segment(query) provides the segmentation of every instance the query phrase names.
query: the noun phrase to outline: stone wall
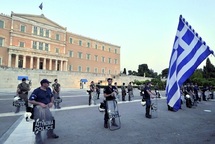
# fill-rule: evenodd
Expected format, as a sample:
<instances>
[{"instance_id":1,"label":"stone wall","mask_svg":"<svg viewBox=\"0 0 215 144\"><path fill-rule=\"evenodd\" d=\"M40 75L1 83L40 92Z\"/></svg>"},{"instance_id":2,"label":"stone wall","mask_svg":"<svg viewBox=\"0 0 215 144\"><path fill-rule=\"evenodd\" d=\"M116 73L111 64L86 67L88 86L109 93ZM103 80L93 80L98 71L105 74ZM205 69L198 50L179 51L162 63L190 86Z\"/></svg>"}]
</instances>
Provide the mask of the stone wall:
<instances>
[{"instance_id":1,"label":"stone wall","mask_svg":"<svg viewBox=\"0 0 215 144\"><path fill-rule=\"evenodd\" d=\"M17 79L19 75L20 76L28 76L28 77L32 82L32 88L36 88L36 87L40 86L40 80L44 78L48 79L48 80L53 82L55 78L56 80L57 78L62 87L67 88L80 88L80 79L87 79L88 81L84 87L88 88L91 81L97 82L102 81L102 85L107 85L106 78L113 76L106 74L100 74L73 72L56 71L27 69L12 68L4 67L0 67L0 80L1 78L0 88L14 88L18 87L16 86L22 81ZM143 81L152 79L150 78L134 76L128 76L124 75L126 76L117 76L113 78L113 82L117 82L120 86L124 81L126 85L131 81L138 80Z\"/></svg>"}]
</instances>

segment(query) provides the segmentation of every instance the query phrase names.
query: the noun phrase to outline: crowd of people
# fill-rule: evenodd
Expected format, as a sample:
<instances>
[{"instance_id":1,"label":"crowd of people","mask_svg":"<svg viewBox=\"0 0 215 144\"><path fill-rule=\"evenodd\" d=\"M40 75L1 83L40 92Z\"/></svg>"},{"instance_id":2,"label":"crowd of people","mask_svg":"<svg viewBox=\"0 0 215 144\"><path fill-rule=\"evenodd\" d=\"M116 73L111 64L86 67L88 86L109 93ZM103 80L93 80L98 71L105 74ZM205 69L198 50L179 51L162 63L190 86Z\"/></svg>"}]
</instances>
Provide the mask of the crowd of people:
<instances>
[{"instance_id":1,"label":"crowd of people","mask_svg":"<svg viewBox=\"0 0 215 144\"><path fill-rule=\"evenodd\" d=\"M44 79L40 81L40 85L38 88L34 89L28 99L28 93L30 90L31 83L27 83L25 78L23 78L22 83L18 85L17 90L17 94L21 99L25 100L26 112L28 112L29 107L33 106L32 111L32 117L30 117L36 121L51 121L55 120L50 110L50 108L54 107L56 109L60 109L60 103L62 100L60 97L61 85L59 84L57 79L56 78L51 86L50 85L51 82L46 79ZM125 83L122 84L121 89L121 98L119 97L120 95L120 91L116 81L112 86L113 79L109 78L107 79L108 85L104 87L102 96L104 100L104 105L106 105L107 100L108 101L113 100L120 101L118 100L125 101L127 100L131 102L134 96L133 91L134 89L131 82L126 86L125 87ZM151 84L149 81L146 85L140 88L143 97L146 102L146 112L145 114L146 118L151 118L150 111L151 101L151 97L156 94L152 92L150 88ZM94 81L91 81L89 90L86 91L89 93L89 105L93 104L92 103L96 104L96 100L100 99L101 89L100 83L95 84ZM48 129L47 132L47 137L50 138L56 138L60 137L58 135L54 133L53 129ZM35 142L39 144L43 142L42 141L41 133L40 131L36 133L35 134ZM107 108L105 106L104 120L104 128L108 128L107 122L109 117L108 116ZM18 113L21 107L17 107L16 113ZM113 118L113 122L112 124L113 126L117 126Z\"/></svg>"}]
</instances>

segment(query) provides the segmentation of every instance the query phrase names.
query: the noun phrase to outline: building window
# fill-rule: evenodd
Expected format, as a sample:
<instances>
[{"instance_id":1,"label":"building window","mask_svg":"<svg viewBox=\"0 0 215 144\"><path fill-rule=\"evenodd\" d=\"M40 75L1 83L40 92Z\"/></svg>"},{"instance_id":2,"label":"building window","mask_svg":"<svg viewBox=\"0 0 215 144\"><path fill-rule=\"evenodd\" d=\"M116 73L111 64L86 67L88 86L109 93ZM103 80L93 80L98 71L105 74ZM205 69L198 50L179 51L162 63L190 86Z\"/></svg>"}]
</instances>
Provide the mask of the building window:
<instances>
[{"instance_id":1,"label":"building window","mask_svg":"<svg viewBox=\"0 0 215 144\"><path fill-rule=\"evenodd\" d=\"M37 27L35 25L34 28L33 34L36 35L37 35L38 31Z\"/></svg>"},{"instance_id":2,"label":"building window","mask_svg":"<svg viewBox=\"0 0 215 144\"><path fill-rule=\"evenodd\" d=\"M105 47L103 46L102 45L102 50L105 51Z\"/></svg>"},{"instance_id":3,"label":"building window","mask_svg":"<svg viewBox=\"0 0 215 144\"><path fill-rule=\"evenodd\" d=\"M115 49L115 54L117 54L117 49Z\"/></svg>"},{"instance_id":4,"label":"building window","mask_svg":"<svg viewBox=\"0 0 215 144\"><path fill-rule=\"evenodd\" d=\"M95 61L98 61L98 55L95 55Z\"/></svg>"},{"instance_id":5,"label":"building window","mask_svg":"<svg viewBox=\"0 0 215 144\"><path fill-rule=\"evenodd\" d=\"M87 45L88 48L90 48L90 42L88 42Z\"/></svg>"},{"instance_id":6,"label":"building window","mask_svg":"<svg viewBox=\"0 0 215 144\"><path fill-rule=\"evenodd\" d=\"M4 21L0 20L0 28L4 28Z\"/></svg>"},{"instance_id":7,"label":"building window","mask_svg":"<svg viewBox=\"0 0 215 144\"><path fill-rule=\"evenodd\" d=\"M98 47L96 43L95 45L95 49L98 49Z\"/></svg>"},{"instance_id":8,"label":"building window","mask_svg":"<svg viewBox=\"0 0 215 144\"><path fill-rule=\"evenodd\" d=\"M108 61L108 63L111 63L111 58L109 58Z\"/></svg>"},{"instance_id":9,"label":"building window","mask_svg":"<svg viewBox=\"0 0 215 144\"><path fill-rule=\"evenodd\" d=\"M86 70L86 72L90 72L90 67L87 67Z\"/></svg>"},{"instance_id":10,"label":"building window","mask_svg":"<svg viewBox=\"0 0 215 144\"><path fill-rule=\"evenodd\" d=\"M26 26L22 25L21 26L21 32L26 32Z\"/></svg>"},{"instance_id":11,"label":"building window","mask_svg":"<svg viewBox=\"0 0 215 144\"><path fill-rule=\"evenodd\" d=\"M45 43L45 51L49 51L49 44Z\"/></svg>"},{"instance_id":12,"label":"building window","mask_svg":"<svg viewBox=\"0 0 215 144\"><path fill-rule=\"evenodd\" d=\"M79 40L79 46L82 46L82 42L83 41Z\"/></svg>"},{"instance_id":13,"label":"building window","mask_svg":"<svg viewBox=\"0 0 215 144\"><path fill-rule=\"evenodd\" d=\"M0 56L0 65L2 65L2 58Z\"/></svg>"},{"instance_id":14,"label":"building window","mask_svg":"<svg viewBox=\"0 0 215 144\"><path fill-rule=\"evenodd\" d=\"M105 69L103 67L102 69L102 73L104 74L105 73Z\"/></svg>"},{"instance_id":15,"label":"building window","mask_svg":"<svg viewBox=\"0 0 215 144\"><path fill-rule=\"evenodd\" d=\"M116 64L119 62L117 61L119 60L115 59L114 62Z\"/></svg>"},{"instance_id":16,"label":"building window","mask_svg":"<svg viewBox=\"0 0 215 144\"><path fill-rule=\"evenodd\" d=\"M111 52L111 48L109 48L109 52Z\"/></svg>"},{"instance_id":17,"label":"building window","mask_svg":"<svg viewBox=\"0 0 215 144\"><path fill-rule=\"evenodd\" d=\"M39 42L39 50L43 50L43 43L41 42Z\"/></svg>"},{"instance_id":18,"label":"building window","mask_svg":"<svg viewBox=\"0 0 215 144\"><path fill-rule=\"evenodd\" d=\"M24 42L20 42L19 45L19 47L24 47L25 43Z\"/></svg>"},{"instance_id":19,"label":"building window","mask_svg":"<svg viewBox=\"0 0 215 144\"><path fill-rule=\"evenodd\" d=\"M56 40L60 40L60 35L58 34L56 34Z\"/></svg>"},{"instance_id":20,"label":"building window","mask_svg":"<svg viewBox=\"0 0 215 144\"><path fill-rule=\"evenodd\" d=\"M78 58L82 59L82 52L78 52Z\"/></svg>"},{"instance_id":21,"label":"building window","mask_svg":"<svg viewBox=\"0 0 215 144\"><path fill-rule=\"evenodd\" d=\"M105 57L102 57L102 62L105 62Z\"/></svg>"},{"instance_id":22,"label":"building window","mask_svg":"<svg viewBox=\"0 0 215 144\"><path fill-rule=\"evenodd\" d=\"M78 66L78 71L81 72L82 71L82 67L80 66Z\"/></svg>"},{"instance_id":23,"label":"building window","mask_svg":"<svg viewBox=\"0 0 215 144\"><path fill-rule=\"evenodd\" d=\"M40 28L40 36L44 36L44 29L42 28Z\"/></svg>"},{"instance_id":24,"label":"building window","mask_svg":"<svg viewBox=\"0 0 215 144\"><path fill-rule=\"evenodd\" d=\"M0 36L0 47L3 47L4 45L4 38L1 38Z\"/></svg>"},{"instance_id":25,"label":"building window","mask_svg":"<svg viewBox=\"0 0 215 144\"><path fill-rule=\"evenodd\" d=\"M72 71L73 67L72 65L69 65L69 71Z\"/></svg>"},{"instance_id":26,"label":"building window","mask_svg":"<svg viewBox=\"0 0 215 144\"><path fill-rule=\"evenodd\" d=\"M59 48L56 48L56 53L59 53Z\"/></svg>"},{"instance_id":27,"label":"building window","mask_svg":"<svg viewBox=\"0 0 215 144\"><path fill-rule=\"evenodd\" d=\"M98 68L95 68L94 71L96 73L98 73Z\"/></svg>"},{"instance_id":28,"label":"building window","mask_svg":"<svg viewBox=\"0 0 215 144\"><path fill-rule=\"evenodd\" d=\"M69 57L73 57L73 51L69 51Z\"/></svg>"},{"instance_id":29,"label":"building window","mask_svg":"<svg viewBox=\"0 0 215 144\"><path fill-rule=\"evenodd\" d=\"M37 49L37 42L35 41L33 41L33 49Z\"/></svg>"},{"instance_id":30,"label":"building window","mask_svg":"<svg viewBox=\"0 0 215 144\"><path fill-rule=\"evenodd\" d=\"M72 42L72 38L69 38L69 43L72 44L73 40Z\"/></svg>"},{"instance_id":31,"label":"building window","mask_svg":"<svg viewBox=\"0 0 215 144\"><path fill-rule=\"evenodd\" d=\"M49 38L49 30L46 30L46 37Z\"/></svg>"},{"instance_id":32,"label":"building window","mask_svg":"<svg viewBox=\"0 0 215 144\"><path fill-rule=\"evenodd\" d=\"M87 60L90 60L91 59L91 55L89 54L87 54L86 57Z\"/></svg>"},{"instance_id":33,"label":"building window","mask_svg":"<svg viewBox=\"0 0 215 144\"><path fill-rule=\"evenodd\" d=\"M111 74L111 70L109 70L109 74Z\"/></svg>"}]
</instances>

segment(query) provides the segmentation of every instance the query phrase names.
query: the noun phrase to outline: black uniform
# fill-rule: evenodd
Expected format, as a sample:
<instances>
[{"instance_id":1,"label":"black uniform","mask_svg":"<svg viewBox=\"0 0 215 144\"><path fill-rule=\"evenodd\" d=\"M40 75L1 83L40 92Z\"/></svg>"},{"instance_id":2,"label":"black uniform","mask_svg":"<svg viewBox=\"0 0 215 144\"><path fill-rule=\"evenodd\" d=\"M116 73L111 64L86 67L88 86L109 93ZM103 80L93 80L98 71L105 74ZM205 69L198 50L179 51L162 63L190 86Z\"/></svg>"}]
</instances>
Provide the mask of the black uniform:
<instances>
[{"instance_id":1,"label":"black uniform","mask_svg":"<svg viewBox=\"0 0 215 144\"><path fill-rule=\"evenodd\" d=\"M113 93L114 91L115 88L116 90L115 86L108 86L104 88L104 94L108 94L108 95ZM108 116L107 107L105 107L104 123L107 124L109 116L108 118ZM116 98L113 96L109 96L107 97L106 98L105 104L106 106L106 101L113 100Z\"/></svg>"},{"instance_id":2,"label":"black uniform","mask_svg":"<svg viewBox=\"0 0 215 144\"><path fill-rule=\"evenodd\" d=\"M150 96L148 92L146 91L149 90L150 92L150 87L146 85L144 89L144 95L146 103L146 112L145 116L148 118L151 118L150 112L151 102Z\"/></svg>"}]
</instances>

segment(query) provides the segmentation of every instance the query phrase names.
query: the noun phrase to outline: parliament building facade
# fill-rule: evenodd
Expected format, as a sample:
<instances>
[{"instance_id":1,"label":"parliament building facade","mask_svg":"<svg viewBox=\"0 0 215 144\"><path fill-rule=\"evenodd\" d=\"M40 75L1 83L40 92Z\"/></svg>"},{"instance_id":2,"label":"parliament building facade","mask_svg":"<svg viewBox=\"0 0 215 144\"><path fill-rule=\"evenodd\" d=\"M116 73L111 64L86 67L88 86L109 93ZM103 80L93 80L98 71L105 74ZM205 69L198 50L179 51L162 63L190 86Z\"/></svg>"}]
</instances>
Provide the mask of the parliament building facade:
<instances>
[{"instance_id":1,"label":"parliament building facade","mask_svg":"<svg viewBox=\"0 0 215 144\"><path fill-rule=\"evenodd\" d=\"M69 71L91 73L97 73L114 75L118 75L120 72L120 46L115 45L83 36L68 32L66 28L61 26L45 17L43 14L41 15L19 14L11 12L10 16L4 14L0 14L0 66L12 67L13 68L34 69L38 69L54 71Z\"/></svg>"}]
</instances>

